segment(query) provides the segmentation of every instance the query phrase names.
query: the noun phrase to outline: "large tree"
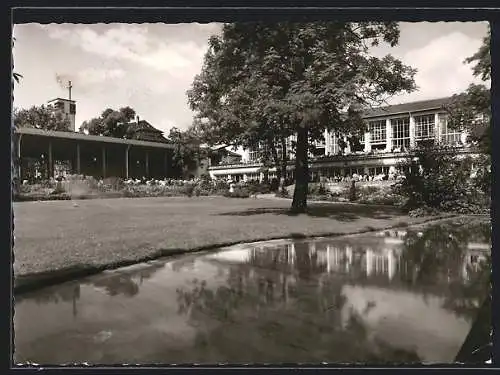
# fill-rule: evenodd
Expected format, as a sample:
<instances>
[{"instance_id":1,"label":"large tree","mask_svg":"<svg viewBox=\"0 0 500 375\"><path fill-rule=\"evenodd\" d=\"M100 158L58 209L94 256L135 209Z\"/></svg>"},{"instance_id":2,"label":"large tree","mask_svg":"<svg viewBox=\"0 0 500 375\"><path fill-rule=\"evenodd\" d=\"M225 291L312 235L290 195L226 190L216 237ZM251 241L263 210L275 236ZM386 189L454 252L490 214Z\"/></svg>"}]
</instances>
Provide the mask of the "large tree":
<instances>
[{"instance_id":1,"label":"large tree","mask_svg":"<svg viewBox=\"0 0 500 375\"><path fill-rule=\"evenodd\" d=\"M449 123L452 127L468 131L470 140L478 144L482 151L487 154L491 154L491 100L490 89L484 84L471 84L465 92L453 96L451 105L448 106L449 118ZM474 76L479 77L486 83L491 79L491 58L490 53L491 29L488 33L478 51L472 56L467 58L463 63L470 64L474 64L473 69Z\"/></svg>"},{"instance_id":2,"label":"large tree","mask_svg":"<svg viewBox=\"0 0 500 375\"><path fill-rule=\"evenodd\" d=\"M256 23L225 24L220 37L212 37L201 74L195 78L193 88L188 94L191 106L196 112L198 126L218 141L225 140L244 144L249 133L263 141L268 134L274 135L274 144L292 134L296 135L295 158L295 189L291 210L303 213L307 209L308 158L311 142L322 139L325 129L354 134L365 130L360 113L364 107L382 103L391 95L416 89L413 78L416 71L389 55L379 59L370 55L370 47L385 42L394 47L399 41L399 26L393 22L339 23L335 22L295 23L284 22L272 24Z\"/></svg>"},{"instance_id":3,"label":"large tree","mask_svg":"<svg viewBox=\"0 0 500 375\"><path fill-rule=\"evenodd\" d=\"M119 138L123 138L126 136L128 123L135 117L136 113L133 109L127 106L116 110L109 108L103 111L100 116L83 122L79 129L82 132L88 132L88 134L93 135L107 136Z\"/></svg>"},{"instance_id":4,"label":"large tree","mask_svg":"<svg viewBox=\"0 0 500 375\"><path fill-rule=\"evenodd\" d=\"M33 106L27 109L23 109L15 108L13 112L14 127L27 127L45 130L60 131L70 131L70 120L61 112L55 109L50 105L46 106L43 105L39 106Z\"/></svg>"}]
</instances>

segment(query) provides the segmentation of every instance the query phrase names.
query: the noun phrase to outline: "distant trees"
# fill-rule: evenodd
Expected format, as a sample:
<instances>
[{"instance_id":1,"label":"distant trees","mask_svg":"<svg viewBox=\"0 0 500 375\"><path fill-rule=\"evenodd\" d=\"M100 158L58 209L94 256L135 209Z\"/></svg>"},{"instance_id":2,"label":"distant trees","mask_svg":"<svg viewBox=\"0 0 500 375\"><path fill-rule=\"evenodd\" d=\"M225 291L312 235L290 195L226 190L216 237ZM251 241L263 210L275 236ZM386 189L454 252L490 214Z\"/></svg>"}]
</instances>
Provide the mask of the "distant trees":
<instances>
[{"instance_id":1,"label":"distant trees","mask_svg":"<svg viewBox=\"0 0 500 375\"><path fill-rule=\"evenodd\" d=\"M46 106L43 105L39 106L33 106L28 109L23 109L15 108L13 112L13 121L15 127L27 127L45 130L60 131L70 131L70 120L64 116L62 112L56 110L50 105Z\"/></svg>"},{"instance_id":2,"label":"distant trees","mask_svg":"<svg viewBox=\"0 0 500 375\"><path fill-rule=\"evenodd\" d=\"M203 135L213 143L235 144L245 146L261 142L270 146L282 143L289 135L295 135L295 190L291 209L296 212L303 212L307 209L308 153L313 142L322 139L325 128L340 133L356 134L365 130L360 112L364 107L384 102L389 96L405 91L410 92L416 89L414 82L415 71L390 55L380 59L369 55L369 46L385 42L392 46L398 45L399 29L396 22L372 22L350 23L329 22L297 23L282 22L273 24L255 23L225 24L220 37L212 37L206 54L202 71L194 80L192 89L188 93L189 103L196 113L195 124Z\"/></svg>"},{"instance_id":3,"label":"distant trees","mask_svg":"<svg viewBox=\"0 0 500 375\"><path fill-rule=\"evenodd\" d=\"M91 135L109 136L112 137L122 138L126 137L128 124L131 120L135 118L136 112L131 107L127 106L128 107L123 107L118 110L108 108L102 112L100 116L83 122L79 129L80 132L86 132Z\"/></svg>"}]
</instances>

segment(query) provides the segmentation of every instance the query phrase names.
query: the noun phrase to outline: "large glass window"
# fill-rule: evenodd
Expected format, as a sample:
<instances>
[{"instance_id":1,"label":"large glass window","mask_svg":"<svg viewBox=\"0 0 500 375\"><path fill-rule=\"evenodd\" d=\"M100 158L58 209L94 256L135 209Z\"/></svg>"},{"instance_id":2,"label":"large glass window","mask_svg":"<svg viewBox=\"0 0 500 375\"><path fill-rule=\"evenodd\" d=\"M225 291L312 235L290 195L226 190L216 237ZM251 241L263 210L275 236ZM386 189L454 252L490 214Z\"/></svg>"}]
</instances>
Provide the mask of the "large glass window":
<instances>
[{"instance_id":1,"label":"large glass window","mask_svg":"<svg viewBox=\"0 0 500 375\"><path fill-rule=\"evenodd\" d=\"M433 139L435 134L435 115L433 114L431 115L423 115L414 117L415 125L415 139Z\"/></svg>"},{"instance_id":2,"label":"large glass window","mask_svg":"<svg viewBox=\"0 0 500 375\"><path fill-rule=\"evenodd\" d=\"M447 121L447 116L445 115L439 115L439 122L441 137L441 142L445 144L452 145L462 144L461 143L461 132L456 130L449 127Z\"/></svg>"},{"instance_id":3,"label":"large glass window","mask_svg":"<svg viewBox=\"0 0 500 375\"><path fill-rule=\"evenodd\" d=\"M331 133L331 153L332 155L336 155L339 153L338 138L334 133Z\"/></svg>"},{"instance_id":4,"label":"large glass window","mask_svg":"<svg viewBox=\"0 0 500 375\"><path fill-rule=\"evenodd\" d=\"M251 150L249 153L249 162L255 162L259 161L260 157L260 151L258 150Z\"/></svg>"},{"instance_id":5,"label":"large glass window","mask_svg":"<svg viewBox=\"0 0 500 375\"><path fill-rule=\"evenodd\" d=\"M370 121L369 123L370 141L371 144L377 144L386 143L386 121L384 120L379 120L377 121Z\"/></svg>"},{"instance_id":6,"label":"large glass window","mask_svg":"<svg viewBox=\"0 0 500 375\"><path fill-rule=\"evenodd\" d=\"M409 117L402 117L400 118L391 119L392 133L392 147L395 148L405 148L405 149L410 147L410 136L409 121Z\"/></svg>"}]
</instances>

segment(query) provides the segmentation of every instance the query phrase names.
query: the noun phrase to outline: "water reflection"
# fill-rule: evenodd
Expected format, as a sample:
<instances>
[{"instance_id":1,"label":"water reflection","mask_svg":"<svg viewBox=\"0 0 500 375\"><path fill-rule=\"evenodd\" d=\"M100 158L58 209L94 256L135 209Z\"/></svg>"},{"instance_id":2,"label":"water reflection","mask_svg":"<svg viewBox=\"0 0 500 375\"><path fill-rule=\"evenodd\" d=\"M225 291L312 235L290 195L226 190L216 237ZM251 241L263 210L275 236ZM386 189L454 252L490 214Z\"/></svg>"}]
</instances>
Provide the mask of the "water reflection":
<instances>
[{"instance_id":1,"label":"water reflection","mask_svg":"<svg viewBox=\"0 0 500 375\"><path fill-rule=\"evenodd\" d=\"M241 246L210 255L180 257L174 260L124 269L47 289L16 299L16 356L18 361L31 360L38 363L87 362L93 363L210 362L388 362L453 361L485 296L489 291L491 226L487 223L459 223L452 222L419 230L397 230L371 235L309 241L272 242Z\"/></svg>"},{"instance_id":2,"label":"water reflection","mask_svg":"<svg viewBox=\"0 0 500 375\"><path fill-rule=\"evenodd\" d=\"M488 293L488 282L491 266L489 252L490 226L486 224L473 225L468 227L447 223L420 231L390 231L374 236L307 242L298 242L276 247L252 247L227 256L220 254L207 258L232 265L227 284L216 290L201 288L179 290L180 312L192 314L190 319L197 320L201 317L214 316L220 319L242 322L243 317L255 322L257 327L246 326L245 331L259 331L259 327L266 327L265 332L269 334L287 319L287 311L300 312L300 317L294 316L293 331L302 332L300 348L308 348L306 358L316 357L312 352L325 354L338 361L452 361L467 333L480 305ZM212 338L204 332L204 341L216 346L220 332L214 330ZM290 331L273 332L274 339L285 341L290 339ZM335 353L328 352L328 348L335 348ZM470 238L481 242L470 243ZM457 317L449 316L450 311Z\"/></svg>"},{"instance_id":3,"label":"water reflection","mask_svg":"<svg viewBox=\"0 0 500 375\"><path fill-rule=\"evenodd\" d=\"M134 266L128 268L124 268L118 271L104 272L100 275L73 282L64 283L55 287L44 288L34 293L30 293L24 294L15 298L16 302L20 302L27 299L35 302L38 304L44 304L51 303L56 304L60 302L71 302L73 315L75 318L78 314L78 301L80 298L82 286L89 285L104 290L107 295L111 296L122 295L132 297L138 294L140 286L146 280L150 279L157 272L165 267L165 263L160 261L147 263L146 265Z\"/></svg>"}]
</instances>

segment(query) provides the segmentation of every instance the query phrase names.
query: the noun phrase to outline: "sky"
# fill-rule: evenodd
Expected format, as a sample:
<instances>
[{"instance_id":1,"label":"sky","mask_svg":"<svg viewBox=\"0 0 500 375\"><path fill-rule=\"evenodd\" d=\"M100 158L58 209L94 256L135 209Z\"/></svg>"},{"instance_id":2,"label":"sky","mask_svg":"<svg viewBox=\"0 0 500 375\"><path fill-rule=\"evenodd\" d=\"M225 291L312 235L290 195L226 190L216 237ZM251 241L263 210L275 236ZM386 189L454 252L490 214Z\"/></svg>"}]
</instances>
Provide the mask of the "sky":
<instances>
[{"instance_id":1,"label":"sky","mask_svg":"<svg viewBox=\"0 0 500 375\"><path fill-rule=\"evenodd\" d=\"M73 82L72 99L76 101L76 128L84 121L97 116L106 108L132 107L140 117L167 134L172 126L185 130L192 122L193 115L188 106L186 92L190 87L196 74L200 72L209 37L220 32L220 24L52 24L31 24L14 25L13 35L16 39L13 51L14 71L23 75L22 82L14 88L14 107L25 108L43 104L56 97L68 98L68 91L65 87L69 79ZM401 36L397 47L381 46L372 51L374 55L383 56L390 53L418 71L415 79L419 90L411 94L401 95L390 100L392 104L443 97L463 91L471 83L480 81L472 75L471 66L462 62L477 51L486 35L488 26L487 22L400 23Z\"/></svg>"}]
</instances>

